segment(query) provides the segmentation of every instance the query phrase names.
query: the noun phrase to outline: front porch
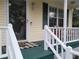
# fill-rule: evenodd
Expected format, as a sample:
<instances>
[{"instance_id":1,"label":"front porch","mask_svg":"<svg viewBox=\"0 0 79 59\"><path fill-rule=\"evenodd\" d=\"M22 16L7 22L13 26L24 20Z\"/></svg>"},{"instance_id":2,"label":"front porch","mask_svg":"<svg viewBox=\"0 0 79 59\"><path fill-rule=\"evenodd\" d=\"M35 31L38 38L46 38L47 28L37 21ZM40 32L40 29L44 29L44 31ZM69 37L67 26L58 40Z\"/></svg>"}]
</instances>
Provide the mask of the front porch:
<instances>
[{"instance_id":1,"label":"front porch","mask_svg":"<svg viewBox=\"0 0 79 59\"><path fill-rule=\"evenodd\" d=\"M9 57L6 59L68 59L69 56L69 59L76 59L75 55L78 56L79 56L79 52L77 51L79 48L79 28L77 27L72 27L73 12L74 8L78 8L79 4L76 2L79 2L78 0L75 1L71 0L60 0L62 1L55 0L49 1L49 0L47 1L43 0L45 1L39 0L41 1L32 0L26 1L27 3L27 14L26 12L27 16L27 23L26 21L27 30L26 28L27 33L25 34L27 34L26 38L27 36L27 40L28 42L32 41L36 41L34 43L38 45L38 46L30 48L28 48L20 49L20 47L17 40L15 33L13 29L13 26L10 24L5 25L7 26L1 26L0 29L0 58ZM1 40L4 38L6 43L5 45L6 45L6 52L4 55L2 52L3 41ZM71 5L74 5L75 2L75 7ZM66 11L69 10L69 13ZM3 33L6 33L4 36ZM42 13L44 13L44 14L42 16ZM46 17L43 17L43 20L42 17L43 16L44 16ZM6 36L6 38L3 37ZM8 15L7 17L9 18ZM44 12L46 12L45 14ZM24 47L26 47L25 45ZM79 59L78 57L77 59ZM43 4L45 5L42 5ZM42 10L43 8L43 11ZM44 41L41 41L42 40Z\"/></svg>"},{"instance_id":2,"label":"front porch","mask_svg":"<svg viewBox=\"0 0 79 59\"><path fill-rule=\"evenodd\" d=\"M48 52L47 50L46 52L43 48L44 48L44 43L43 45L44 41L39 41L37 42L32 42L34 43L40 46L35 47L31 48L29 48L21 49L22 54L24 59L54 59L54 55L49 48ZM66 44L69 45L75 50L75 48L79 47L79 41L75 42ZM76 57L74 57L74 59L79 59ZM4 59L6 59L5 57Z\"/></svg>"}]
</instances>

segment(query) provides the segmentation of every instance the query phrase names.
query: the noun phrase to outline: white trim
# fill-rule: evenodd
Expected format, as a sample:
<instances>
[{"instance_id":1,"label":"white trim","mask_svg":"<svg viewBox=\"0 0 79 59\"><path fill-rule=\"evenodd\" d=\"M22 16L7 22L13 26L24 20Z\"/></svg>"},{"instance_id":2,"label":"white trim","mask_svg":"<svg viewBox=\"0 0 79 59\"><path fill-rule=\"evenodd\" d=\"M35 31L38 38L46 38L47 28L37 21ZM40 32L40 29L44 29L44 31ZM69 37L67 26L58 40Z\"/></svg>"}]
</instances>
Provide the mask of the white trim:
<instances>
[{"instance_id":1,"label":"white trim","mask_svg":"<svg viewBox=\"0 0 79 59\"><path fill-rule=\"evenodd\" d=\"M4 0L4 14L6 18L5 17L6 21L5 19L6 23L6 27L9 23L9 0Z\"/></svg>"},{"instance_id":2,"label":"white trim","mask_svg":"<svg viewBox=\"0 0 79 59\"><path fill-rule=\"evenodd\" d=\"M8 26L9 22L9 0L7 0L7 22L8 20L7 24Z\"/></svg>"},{"instance_id":3,"label":"white trim","mask_svg":"<svg viewBox=\"0 0 79 59\"><path fill-rule=\"evenodd\" d=\"M49 8L50 6L48 4L48 21L47 19L48 23L47 25L49 26L49 19L50 21L49 16L49 11L50 13Z\"/></svg>"},{"instance_id":4,"label":"white trim","mask_svg":"<svg viewBox=\"0 0 79 59\"><path fill-rule=\"evenodd\" d=\"M59 9L57 7L57 19L56 17L57 21L56 26L59 26L59 23L58 25L59 21L59 10L58 12Z\"/></svg>"},{"instance_id":5,"label":"white trim","mask_svg":"<svg viewBox=\"0 0 79 59\"><path fill-rule=\"evenodd\" d=\"M68 26L71 27L72 27L72 22L73 18L72 20L73 16L73 9L70 9L69 12L69 18L68 23L69 21Z\"/></svg>"}]
</instances>

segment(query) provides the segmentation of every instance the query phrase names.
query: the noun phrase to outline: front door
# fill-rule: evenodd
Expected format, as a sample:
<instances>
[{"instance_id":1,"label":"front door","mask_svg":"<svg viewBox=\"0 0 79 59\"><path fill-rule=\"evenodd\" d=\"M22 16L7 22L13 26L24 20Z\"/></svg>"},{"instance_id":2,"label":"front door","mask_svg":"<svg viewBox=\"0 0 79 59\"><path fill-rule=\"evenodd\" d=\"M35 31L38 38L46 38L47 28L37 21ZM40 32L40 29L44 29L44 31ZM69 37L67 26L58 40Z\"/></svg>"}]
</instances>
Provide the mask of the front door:
<instances>
[{"instance_id":1,"label":"front door","mask_svg":"<svg viewBox=\"0 0 79 59\"><path fill-rule=\"evenodd\" d=\"M9 7L9 22L12 23L14 31L18 40L26 40L26 0L9 0L9 4L10 2Z\"/></svg>"}]
</instances>

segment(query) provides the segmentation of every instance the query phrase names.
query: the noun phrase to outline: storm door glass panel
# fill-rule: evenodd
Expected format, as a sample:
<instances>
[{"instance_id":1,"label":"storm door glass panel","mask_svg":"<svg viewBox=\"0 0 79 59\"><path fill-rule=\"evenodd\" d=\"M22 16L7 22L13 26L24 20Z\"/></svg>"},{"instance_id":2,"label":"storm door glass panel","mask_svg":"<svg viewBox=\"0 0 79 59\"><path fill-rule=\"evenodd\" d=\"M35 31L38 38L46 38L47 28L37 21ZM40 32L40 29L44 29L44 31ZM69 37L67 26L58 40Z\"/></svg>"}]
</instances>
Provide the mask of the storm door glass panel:
<instances>
[{"instance_id":1,"label":"storm door glass panel","mask_svg":"<svg viewBox=\"0 0 79 59\"><path fill-rule=\"evenodd\" d=\"M57 21L56 18L50 18L49 22L49 26L52 27L56 26Z\"/></svg>"},{"instance_id":2,"label":"storm door glass panel","mask_svg":"<svg viewBox=\"0 0 79 59\"><path fill-rule=\"evenodd\" d=\"M24 0L9 0L9 2L11 5L9 7L9 22L12 23L14 31L18 40L26 40L26 1Z\"/></svg>"}]
</instances>

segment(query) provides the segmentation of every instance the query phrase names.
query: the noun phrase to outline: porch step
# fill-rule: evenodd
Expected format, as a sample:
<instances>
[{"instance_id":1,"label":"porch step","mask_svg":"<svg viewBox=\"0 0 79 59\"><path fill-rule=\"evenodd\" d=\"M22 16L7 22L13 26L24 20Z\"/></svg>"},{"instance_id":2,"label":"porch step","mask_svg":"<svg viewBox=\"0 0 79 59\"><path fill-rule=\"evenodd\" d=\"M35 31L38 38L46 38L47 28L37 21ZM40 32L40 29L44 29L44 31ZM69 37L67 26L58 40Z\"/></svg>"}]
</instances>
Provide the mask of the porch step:
<instances>
[{"instance_id":1,"label":"porch step","mask_svg":"<svg viewBox=\"0 0 79 59\"><path fill-rule=\"evenodd\" d=\"M43 41L39 41L41 42L37 42L35 43L39 45L39 46L31 48L26 49L28 48L24 49L21 50L23 55L24 59L53 59L53 53L50 51L44 51L44 46L43 48L44 44L43 46Z\"/></svg>"}]
</instances>

